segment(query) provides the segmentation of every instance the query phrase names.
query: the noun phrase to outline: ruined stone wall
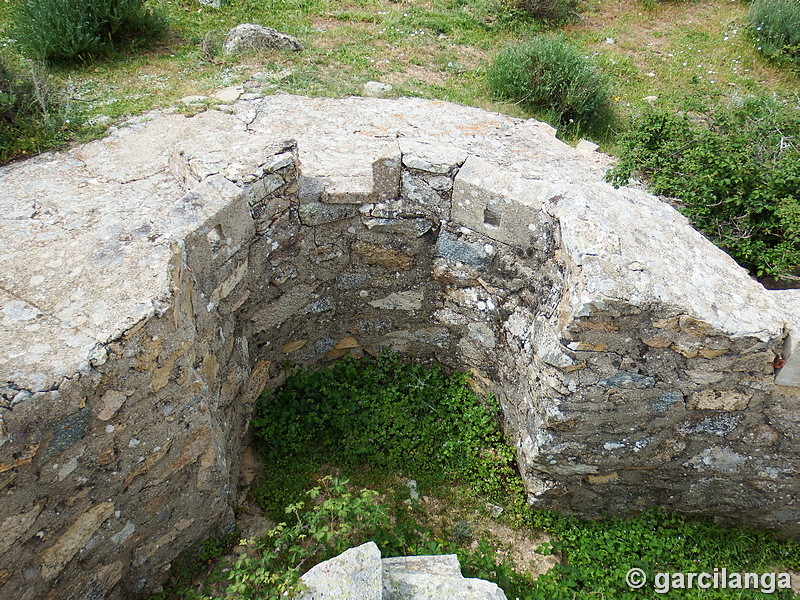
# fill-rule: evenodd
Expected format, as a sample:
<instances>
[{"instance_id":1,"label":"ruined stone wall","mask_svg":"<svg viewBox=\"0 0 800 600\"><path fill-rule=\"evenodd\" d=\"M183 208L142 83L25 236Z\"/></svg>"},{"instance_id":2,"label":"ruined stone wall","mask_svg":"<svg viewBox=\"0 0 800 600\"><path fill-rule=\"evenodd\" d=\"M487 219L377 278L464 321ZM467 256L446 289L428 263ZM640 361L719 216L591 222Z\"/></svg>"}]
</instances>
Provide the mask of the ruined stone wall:
<instances>
[{"instance_id":1,"label":"ruined stone wall","mask_svg":"<svg viewBox=\"0 0 800 600\"><path fill-rule=\"evenodd\" d=\"M571 150L527 123L455 106L438 136L387 134L384 124L352 126L335 145L317 131L313 140L284 141L276 113L305 127L312 114L344 122L367 109L385 119L382 101L329 101L325 112L311 100L276 97L233 106L234 114L158 115L74 152L8 168L0 182L16 194L2 233L23 231L33 250L10 260L25 243L7 247L1 295L6 348L0 420L0 598L133 598L156 590L175 555L192 542L231 527L240 489L240 458L254 401L263 388L281 383L284 363L323 365L346 354L375 354L385 348L471 372L475 389L497 396L532 505L585 514L626 514L649 505L798 531L800 403L795 347L800 306L795 291L768 293L659 200L632 189L614 191L576 161L558 178L541 166L552 160L573 160ZM27 283L69 256L84 263L63 266L70 302ZM431 120L442 119L442 104L395 105L397 123L414 122L429 107ZM59 173L58 194L41 187L51 172ZM147 154L126 155L129 147L147 147ZM85 252L69 254L80 239ZM87 231L82 239L62 232Z\"/></svg>"}]
</instances>

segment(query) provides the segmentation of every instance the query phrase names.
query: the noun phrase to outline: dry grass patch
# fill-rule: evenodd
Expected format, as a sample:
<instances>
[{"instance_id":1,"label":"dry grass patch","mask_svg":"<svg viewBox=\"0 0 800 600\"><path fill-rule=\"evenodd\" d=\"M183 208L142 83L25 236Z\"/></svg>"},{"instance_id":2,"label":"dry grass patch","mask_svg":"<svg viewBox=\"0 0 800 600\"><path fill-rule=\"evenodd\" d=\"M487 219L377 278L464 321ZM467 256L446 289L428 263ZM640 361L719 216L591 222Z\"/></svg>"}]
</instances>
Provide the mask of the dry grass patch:
<instances>
[{"instance_id":1,"label":"dry grass patch","mask_svg":"<svg viewBox=\"0 0 800 600\"><path fill-rule=\"evenodd\" d=\"M567 35L583 44L587 51L597 55L618 80L618 99L622 105L638 106L655 96L660 102L678 98L693 90L729 95L750 93L763 88L786 94L797 90L797 76L777 68L756 54L745 28L748 5L742 1L712 0L701 2L659 2L648 8L635 0L607 0L595 11L586 15L580 24L568 27Z\"/></svg>"}]
</instances>

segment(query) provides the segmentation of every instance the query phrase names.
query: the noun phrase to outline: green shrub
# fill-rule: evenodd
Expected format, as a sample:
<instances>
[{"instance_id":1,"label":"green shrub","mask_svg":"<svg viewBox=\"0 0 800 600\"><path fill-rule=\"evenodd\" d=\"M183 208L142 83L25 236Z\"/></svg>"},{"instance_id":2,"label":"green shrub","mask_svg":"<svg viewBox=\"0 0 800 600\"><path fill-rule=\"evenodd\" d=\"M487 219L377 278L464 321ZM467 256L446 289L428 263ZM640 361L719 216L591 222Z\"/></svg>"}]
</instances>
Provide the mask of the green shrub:
<instances>
[{"instance_id":1,"label":"green shrub","mask_svg":"<svg viewBox=\"0 0 800 600\"><path fill-rule=\"evenodd\" d=\"M70 129L75 126L75 122L70 123L67 101L63 94L54 88L33 64L11 64L0 56L0 165L15 158L35 154L66 140L69 136Z\"/></svg>"},{"instance_id":2,"label":"green shrub","mask_svg":"<svg viewBox=\"0 0 800 600\"><path fill-rule=\"evenodd\" d=\"M800 0L754 0L749 10L748 19L758 49L768 56L773 57L786 56L800 64Z\"/></svg>"},{"instance_id":3,"label":"green shrub","mask_svg":"<svg viewBox=\"0 0 800 600\"><path fill-rule=\"evenodd\" d=\"M615 119L609 82L605 76L576 48L568 43L562 36L549 34L534 37L529 43L510 45L500 52L488 70L489 85L494 98L516 103L534 115L548 121L559 129L563 129L566 136L591 134L603 137L612 129Z\"/></svg>"},{"instance_id":4,"label":"green shrub","mask_svg":"<svg viewBox=\"0 0 800 600\"><path fill-rule=\"evenodd\" d=\"M325 478L322 482L325 486L312 488L305 495L314 504L310 509L305 508L306 502L298 502L286 508L286 513L294 516L291 524L281 522L261 540L246 540L246 544L255 551L253 555L242 555L231 568L228 575L230 583L223 597L227 599L242 598L266 600L280 600L288 596L293 597L302 574L314 565L338 554L349 548L383 536L392 527L386 505L375 502L376 492L363 489L358 495L346 490L347 480Z\"/></svg>"},{"instance_id":5,"label":"green shrub","mask_svg":"<svg viewBox=\"0 0 800 600\"><path fill-rule=\"evenodd\" d=\"M522 17L530 17L547 21L554 23L563 23L576 21L578 17L578 0L505 0L505 6L515 14Z\"/></svg>"},{"instance_id":6,"label":"green shrub","mask_svg":"<svg viewBox=\"0 0 800 600\"><path fill-rule=\"evenodd\" d=\"M800 273L800 111L768 98L752 98L728 107L721 106L709 113L702 122L695 122L686 115L666 110L653 110L642 115L623 138L620 163L609 173L611 181L619 186L636 174L645 179L654 193L681 199L681 209L695 226L756 276L795 277Z\"/></svg>"},{"instance_id":7,"label":"green shrub","mask_svg":"<svg viewBox=\"0 0 800 600\"><path fill-rule=\"evenodd\" d=\"M143 36L151 36L161 30L161 22L154 13L145 6L145 0L19 0L12 11L13 33L26 54L32 58L43 60L71 60L97 54L113 46L117 42Z\"/></svg>"}]
</instances>

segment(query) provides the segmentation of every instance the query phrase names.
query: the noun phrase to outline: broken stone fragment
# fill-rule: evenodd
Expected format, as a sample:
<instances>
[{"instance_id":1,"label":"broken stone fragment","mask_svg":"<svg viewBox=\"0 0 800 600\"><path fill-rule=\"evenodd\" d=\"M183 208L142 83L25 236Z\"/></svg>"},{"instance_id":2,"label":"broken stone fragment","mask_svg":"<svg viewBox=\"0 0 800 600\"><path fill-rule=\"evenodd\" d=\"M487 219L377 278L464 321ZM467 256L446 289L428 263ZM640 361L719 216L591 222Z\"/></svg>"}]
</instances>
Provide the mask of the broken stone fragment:
<instances>
[{"instance_id":1,"label":"broken stone fragment","mask_svg":"<svg viewBox=\"0 0 800 600\"><path fill-rule=\"evenodd\" d=\"M61 572L66 565L92 537L106 519L113 514L115 506L111 500L93 507L80 516L53 545L40 553L42 561L42 577L46 580L51 580Z\"/></svg>"},{"instance_id":2,"label":"broken stone fragment","mask_svg":"<svg viewBox=\"0 0 800 600\"><path fill-rule=\"evenodd\" d=\"M471 266L479 271L485 270L491 262L492 258L480 244L463 241L445 230L442 230L436 245L436 256L455 262L459 262Z\"/></svg>"},{"instance_id":3,"label":"broken stone fragment","mask_svg":"<svg viewBox=\"0 0 800 600\"><path fill-rule=\"evenodd\" d=\"M338 556L315 566L302 577L302 581L306 588L297 595L298 600L329 600L349 598L357 598L365 600L381 600L381 558L380 551L374 542L369 542L360 546L347 550Z\"/></svg>"},{"instance_id":4,"label":"broken stone fragment","mask_svg":"<svg viewBox=\"0 0 800 600\"><path fill-rule=\"evenodd\" d=\"M625 388L629 389L644 388L650 388L654 386L655 382L653 377L621 371L617 374L605 380L600 381L599 385L606 387Z\"/></svg>"},{"instance_id":5,"label":"broken stone fragment","mask_svg":"<svg viewBox=\"0 0 800 600\"><path fill-rule=\"evenodd\" d=\"M360 546L347 550L343 553L310 569L301 579L305 587L296 597L301 600L405 600L506 600L505 594L496 584L480 579L464 578L456 555L381 558L380 551L374 542L368 542Z\"/></svg>"},{"instance_id":6,"label":"broken stone fragment","mask_svg":"<svg viewBox=\"0 0 800 600\"><path fill-rule=\"evenodd\" d=\"M737 411L746 409L749 403L751 396L737 391L729 390L722 390L704 389L692 395L687 407L691 409L703 409L733 411Z\"/></svg>"},{"instance_id":7,"label":"broken stone fragment","mask_svg":"<svg viewBox=\"0 0 800 600\"><path fill-rule=\"evenodd\" d=\"M378 265L390 270L397 271L406 271L412 269L414 264L413 258L409 255L385 246L360 242L353 247L356 254L360 255L366 263L373 265Z\"/></svg>"},{"instance_id":8,"label":"broken stone fragment","mask_svg":"<svg viewBox=\"0 0 800 600\"><path fill-rule=\"evenodd\" d=\"M223 103L228 104L232 103L239 99L244 92L243 88L241 88L234 86L230 86L217 91L213 94L213 98Z\"/></svg>"},{"instance_id":9,"label":"broken stone fragment","mask_svg":"<svg viewBox=\"0 0 800 600\"><path fill-rule=\"evenodd\" d=\"M404 291L402 292L393 292L388 296L384 298L372 301L368 304L376 308L395 310L404 310L409 311L422 309L423 291Z\"/></svg>"},{"instance_id":10,"label":"broken stone fragment","mask_svg":"<svg viewBox=\"0 0 800 600\"><path fill-rule=\"evenodd\" d=\"M334 205L318 202L307 202L299 206L298 213L301 224L308 226L313 226L336 222L353 216L357 214L357 209L351 205L341 204Z\"/></svg>"}]
</instances>

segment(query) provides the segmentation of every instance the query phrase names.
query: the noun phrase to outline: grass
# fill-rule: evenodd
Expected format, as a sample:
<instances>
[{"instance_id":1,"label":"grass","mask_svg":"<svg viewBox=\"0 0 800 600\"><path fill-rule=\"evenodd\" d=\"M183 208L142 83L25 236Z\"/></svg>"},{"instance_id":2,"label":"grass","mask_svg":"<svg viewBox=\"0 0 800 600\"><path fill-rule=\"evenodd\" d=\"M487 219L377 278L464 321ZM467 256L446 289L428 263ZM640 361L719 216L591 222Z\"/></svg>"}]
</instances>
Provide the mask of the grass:
<instances>
[{"instance_id":1,"label":"grass","mask_svg":"<svg viewBox=\"0 0 800 600\"><path fill-rule=\"evenodd\" d=\"M598 57L617 80L618 105L623 112L632 113L652 103L680 104L688 94L711 91L724 95L736 96L767 89L781 96L796 97L798 86L797 75L766 60L755 50L747 32L748 4L740 1L684 2L661 2L647 8L629 2L612 0L600 11L590 13L583 25L570 27L568 34L585 45L586 50Z\"/></svg>"},{"instance_id":2,"label":"grass","mask_svg":"<svg viewBox=\"0 0 800 600\"><path fill-rule=\"evenodd\" d=\"M496 461L508 451L491 416L491 402L468 391L466 376L446 376L437 366L404 365L395 356L383 355L375 361L344 359L321 371L300 371L288 376L285 386L262 395L254 425L264 458L265 485L250 491L278 523L262 536L243 539L234 550L229 539L212 540L189 549L173 570L173 585L150 600L237 600L244 598L279 600L308 568L353 546L373 539L384 556L458 553L464 575L498 582L509 598L521 600L571 600L601 597L610 600L662 597L664 581L654 587L656 573L729 571L766 573L800 568L800 542L780 540L771 532L742 527L722 528L707 520L649 510L628 519L589 521L527 507L519 476L509 471L507 460ZM624 577L633 566L645 571L652 585L637 591L627 587ZM728 590L679 590L680 598L729 598ZM551 569L538 568L530 561L550 555L558 556ZM737 591L732 597L759 598L760 590ZM490 516L488 501L505 509L500 516ZM513 557L514 549L528 546L525 555ZM787 590L777 590L776 598L792 598ZM275 513L276 503L289 508Z\"/></svg>"},{"instance_id":3,"label":"grass","mask_svg":"<svg viewBox=\"0 0 800 600\"><path fill-rule=\"evenodd\" d=\"M113 121L151 109L173 105L183 96L208 93L217 88L240 83L258 73L264 78L263 93L285 92L321 96L357 95L366 80L379 80L393 85L395 94L443 99L521 116L535 116L514 103L493 101L486 82L486 71L497 50L514 41L524 41L548 28L543 23L514 17L496 0L362 0L339 2L331 0L232 0L220 10L204 7L192 0L148 0L147 5L163 16L169 26L165 36L145 48L113 51L106 59L51 68L54 79L73 93L76 116L89 123ZM651 102L674 102L691 90L715 89L727 94L742 94L766 87L781 96L797 94L797 76L759 55L746 35L747 4L728 0L644 4L635 0L597 0L576 24L564 26L564 35L613 78L615 106L624 116ZM241 22L257 22L300 37L307 49L299 54L273 51L233 58L218 51L227 30ZM0 45L4 52L18 52L8 27L10 2L0 1ZM614 139L606 141L606 148L614 149Z\"/></svg>"}]
</instances>

